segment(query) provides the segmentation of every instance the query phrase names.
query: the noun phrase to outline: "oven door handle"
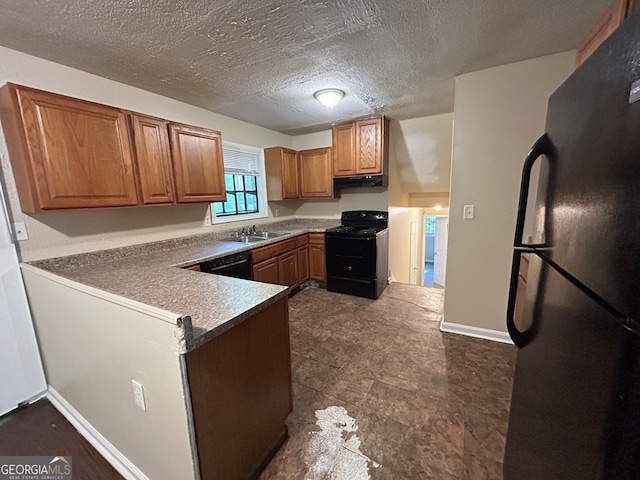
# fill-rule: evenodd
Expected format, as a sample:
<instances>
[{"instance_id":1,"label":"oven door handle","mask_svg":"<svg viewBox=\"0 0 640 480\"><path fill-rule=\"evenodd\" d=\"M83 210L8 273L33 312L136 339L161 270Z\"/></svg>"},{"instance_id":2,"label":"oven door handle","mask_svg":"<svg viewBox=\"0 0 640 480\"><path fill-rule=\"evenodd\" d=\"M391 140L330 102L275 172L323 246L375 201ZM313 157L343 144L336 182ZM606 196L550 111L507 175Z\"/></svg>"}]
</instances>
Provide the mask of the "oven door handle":
<instances>
[{"instance_id":1,"label":"oven door handle","mask_svg":"<svg viewBox=\"0 0 640 480\"><path fill-rule=\"evenodd\" d=\"M328 234L324 237L327 239L345 241L343 240L360 241L369 239L373 239L377 237L372 235L370 236L352 237L348 237L336 235L332 235Z\"/></svg>"}]
</instances>

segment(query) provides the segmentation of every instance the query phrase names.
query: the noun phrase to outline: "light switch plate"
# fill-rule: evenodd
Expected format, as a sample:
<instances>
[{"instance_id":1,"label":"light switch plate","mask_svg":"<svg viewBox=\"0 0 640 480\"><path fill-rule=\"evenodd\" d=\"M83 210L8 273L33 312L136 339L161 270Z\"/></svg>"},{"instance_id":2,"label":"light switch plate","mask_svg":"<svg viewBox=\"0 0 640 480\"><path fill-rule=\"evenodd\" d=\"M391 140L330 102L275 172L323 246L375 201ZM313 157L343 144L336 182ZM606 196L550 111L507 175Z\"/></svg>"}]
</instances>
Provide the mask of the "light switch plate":
<instances>
[{"instance_id":1,"label":"light switch plate","mask_svg":"<svg viewBox=\"0 0 640 480\"><path fill-rule=\"evenodd\" d=\"M16 241L21 241L28 240L28 235L25 224L24 222L15 222L17 223L13 223L13 228L15 236Z\"/></svg>"},{"instance_id":2,"label":"light switch plate","mask_svg":"<svg viewBox=\"0 0 640 480\"><path fill-rule=\"evenodd\" d=\"M139 382L132 379L132 383L134 398L134 402L141 410L146 411L146 405L144 395L143 385Z\"/></svg>"},{"instance_id":3,"label":"light switch plate","mask_svg":"<svg viewBox=\"0 0 640 480\"><path fill-rule=\"evenodd\" d=\"M475 206L473 205L464 205L463 214L463 219L469 220L474 218L474 214Z\"/></svg>"}]
</instances>

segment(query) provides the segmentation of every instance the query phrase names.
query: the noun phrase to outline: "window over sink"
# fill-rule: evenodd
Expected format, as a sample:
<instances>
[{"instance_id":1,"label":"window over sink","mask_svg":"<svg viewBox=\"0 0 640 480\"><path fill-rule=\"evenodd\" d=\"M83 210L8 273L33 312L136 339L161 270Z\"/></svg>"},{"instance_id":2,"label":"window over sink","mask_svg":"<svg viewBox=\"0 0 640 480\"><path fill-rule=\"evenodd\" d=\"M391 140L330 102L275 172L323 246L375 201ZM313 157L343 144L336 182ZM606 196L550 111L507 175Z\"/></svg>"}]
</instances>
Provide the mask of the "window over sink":
<instances>
[{"instance_id":1,"label":"window over sink","mask_svg":"<svg viewBox=\"0 0 640 480\"><path fill-rule=\"evenodd\" d=\"M225 175L226 201L222 202L215 202L211 204L211 216L213 224L249 220L268 216L267 207L263 149L227 142L223 141L223 155Z\"/></svg>"}]
</instances>

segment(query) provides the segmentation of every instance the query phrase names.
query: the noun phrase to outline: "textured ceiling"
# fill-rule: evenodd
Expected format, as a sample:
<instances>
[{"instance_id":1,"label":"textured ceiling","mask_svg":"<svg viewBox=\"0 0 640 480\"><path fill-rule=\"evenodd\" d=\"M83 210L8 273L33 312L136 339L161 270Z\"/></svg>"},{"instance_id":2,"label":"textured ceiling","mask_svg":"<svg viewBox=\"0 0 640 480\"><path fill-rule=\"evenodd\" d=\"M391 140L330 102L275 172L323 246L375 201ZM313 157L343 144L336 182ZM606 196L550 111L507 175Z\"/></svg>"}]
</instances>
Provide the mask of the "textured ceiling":
<instances>
[{"instance_id":1,"label":"textured ceiling","mask_svg":"<svg viewBox=\"0 0 640 480\"><path fill-rule=\"evenodd\" d=\"M290 0L282 1L210 0L0 0L0 45L51 60L291 135L326 129L332 123L380 112L398 120L453 111L454 75L574 48L611 0ZM312 97L316 89L337 87L347 92L343 101L330 112Z\"/></svg>"}]
</instances>

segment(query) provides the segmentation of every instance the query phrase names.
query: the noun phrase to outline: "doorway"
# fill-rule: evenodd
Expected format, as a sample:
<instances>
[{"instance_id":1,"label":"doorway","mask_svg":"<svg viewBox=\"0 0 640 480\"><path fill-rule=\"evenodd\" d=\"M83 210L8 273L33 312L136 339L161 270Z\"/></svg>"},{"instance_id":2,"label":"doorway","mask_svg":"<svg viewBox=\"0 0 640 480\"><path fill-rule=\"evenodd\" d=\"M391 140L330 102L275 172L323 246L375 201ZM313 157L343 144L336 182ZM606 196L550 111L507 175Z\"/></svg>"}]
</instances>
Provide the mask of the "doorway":
<instances>
[{"instance_id":1,"label":"doorway","mask_svg":"<svg viewBox=\"0 0 640 480\"><path fill-rule=\"evenodd\" d=\"M424 223L425 227L424 236L424 253L423 286L435 288L444 288L446 280L446 261L448 237L448 217L442 216L426 216Z\"/></svg>"}]
</instances>

